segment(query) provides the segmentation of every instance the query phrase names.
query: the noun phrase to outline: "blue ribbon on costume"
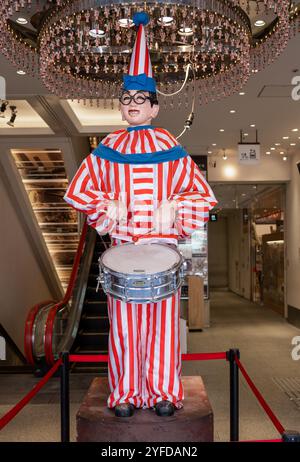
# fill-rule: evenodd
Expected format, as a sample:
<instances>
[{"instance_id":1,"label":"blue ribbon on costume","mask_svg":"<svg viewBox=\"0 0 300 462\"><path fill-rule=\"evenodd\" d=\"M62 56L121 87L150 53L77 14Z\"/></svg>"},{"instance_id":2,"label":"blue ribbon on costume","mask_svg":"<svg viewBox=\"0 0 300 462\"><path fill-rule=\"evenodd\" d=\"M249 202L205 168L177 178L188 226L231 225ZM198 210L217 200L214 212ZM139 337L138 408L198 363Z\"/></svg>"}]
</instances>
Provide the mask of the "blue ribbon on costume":
<instances>
[{"instance_id":1,"label":"blue ribbon on costume","mask_svg":"<svg viewBox=\"0 0 300 462\"><path fill-rule=\"evenodd\" d=\"M112 162L123 164L157 164L161 163L175 160L186 157L188 155L182 146L179 145L164 151L160 151L152 153L123 154L119 152L100 143L99 143L98 147L93 150L92 154L100 158L108 160Z\"/></svg>"},{"instance_id":2,"label":"blue ribbon on costume","mask_svg":"<svg viewBox=\"0 0 300 462\"><path fill-rule=\"evenodd\" d=\"M141 74L135 75L123 75L124 89L125 90L140 90L152 92L156 92L156 83L154 78L150 77L147 76L145 72Z\"/></svg>"}]
</instances>

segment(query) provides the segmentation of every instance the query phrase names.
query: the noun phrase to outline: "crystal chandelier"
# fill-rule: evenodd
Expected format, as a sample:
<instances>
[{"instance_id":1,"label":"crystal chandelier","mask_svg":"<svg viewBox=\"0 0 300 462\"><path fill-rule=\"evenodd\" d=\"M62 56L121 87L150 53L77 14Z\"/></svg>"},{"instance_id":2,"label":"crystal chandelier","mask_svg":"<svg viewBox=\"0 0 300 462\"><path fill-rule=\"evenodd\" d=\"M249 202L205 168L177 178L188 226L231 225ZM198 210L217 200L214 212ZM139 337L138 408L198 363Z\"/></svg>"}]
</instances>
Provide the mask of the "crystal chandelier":
<instances>
[{"instance_id":1,"label":"crystal chandelier","mask_svg":"<svg viewBox=\"0 0 300 462\"><path fill-rule=\"evenodd\" d=\"M160 92L171 93L180 87L186 76L187 66L191 66L193 72L189 74L188 84L198 91L200 105L230 95L243 87L251 74L259 71L275 60L286 46L290 37L299 30L299 11L291 9L289 0L183 0L153 1L85 0L36 0L36 4L43 3L42 17L35 40L25 39L13 26L13 16L33 7L34 0L2 0L0 8L0 44L2 52L19 68L32 75L38 74L49 91L62 98L112 100L118 95L122 74L127 73L130 57L136 34L131 18L136 11L147 11L151 19L146 31L155 76ZM267 30L260 36L253 36L249 16L251 8L273 17Z\"/></svg>"}]
</instances>

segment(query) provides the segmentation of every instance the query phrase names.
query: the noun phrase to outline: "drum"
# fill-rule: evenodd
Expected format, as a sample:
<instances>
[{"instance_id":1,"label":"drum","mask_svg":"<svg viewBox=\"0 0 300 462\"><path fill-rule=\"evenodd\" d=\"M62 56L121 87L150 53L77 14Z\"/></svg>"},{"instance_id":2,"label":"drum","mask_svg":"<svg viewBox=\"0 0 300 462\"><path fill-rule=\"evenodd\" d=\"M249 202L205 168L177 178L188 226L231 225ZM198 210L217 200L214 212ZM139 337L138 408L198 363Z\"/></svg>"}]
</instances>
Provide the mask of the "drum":
<instances>
[{"instance_id":1,"label":"drum","mask_svg":"<svg viewBox=\"0 0 300 462\"><path fill-rule=\"evenodd\" d=\"M106 250L99 259L99 271L98 286L101 282L104 292L119 300L135 303L146 303L155 302L172 296L182 284L183 280L183 258L177 249L164 244L143 244L137 245L129 243L112 247Z\"/></svg>"}]
</instances>

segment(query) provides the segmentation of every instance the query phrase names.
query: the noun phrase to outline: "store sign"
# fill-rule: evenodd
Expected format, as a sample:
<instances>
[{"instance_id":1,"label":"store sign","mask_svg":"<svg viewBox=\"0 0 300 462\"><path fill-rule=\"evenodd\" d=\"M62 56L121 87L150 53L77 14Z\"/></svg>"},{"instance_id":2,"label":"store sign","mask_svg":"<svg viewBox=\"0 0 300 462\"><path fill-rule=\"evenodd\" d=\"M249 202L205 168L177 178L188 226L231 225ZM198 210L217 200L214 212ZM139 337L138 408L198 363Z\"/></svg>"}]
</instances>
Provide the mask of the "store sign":
<instances>
[{"instance_id":1,"label":"store sign","mask_svg":"<svg viewBox=\"0 0 300 462\"><path fill-rule=\"evenodd\" d=\"M239 162L245 164L254 164L259 162L260 160L260 144L258 143L251 144L243 143L239 143L238 146L238 150Z\"/></svg>"}]
</instances>

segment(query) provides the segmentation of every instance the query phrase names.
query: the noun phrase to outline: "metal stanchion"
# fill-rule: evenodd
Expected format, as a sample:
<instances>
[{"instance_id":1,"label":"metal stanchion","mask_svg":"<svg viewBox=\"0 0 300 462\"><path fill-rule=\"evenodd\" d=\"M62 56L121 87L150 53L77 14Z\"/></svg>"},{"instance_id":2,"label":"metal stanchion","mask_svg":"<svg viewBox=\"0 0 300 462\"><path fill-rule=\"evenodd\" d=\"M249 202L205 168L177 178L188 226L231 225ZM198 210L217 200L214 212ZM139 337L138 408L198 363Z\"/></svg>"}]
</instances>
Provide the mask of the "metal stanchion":
<instances>
[{"instance_id":1,"label":"metal stanchion","mask_svg":"<svg viewBox=\"0 0 300 462\"><path fill-rule=\"evenodd\" d=\"M61 373L60 379L61 387L61 442L70 442L70 416L69 393L69 352L62 352L62 363L60 371Z\"/></svg>"},{"instance_id":2,"label":"metal stanchion","mask_svg":"<svg viewBox=\"0 0 300 462\"><path fill-rule=\"evenodd\" d=\"M226 351L227 359L230 364L230 442L239 441L239 371L238 366L235 361L235 357L240 358L240 351L237 349L230 349L227 353Z\"/></svg>"}]
</instances>

